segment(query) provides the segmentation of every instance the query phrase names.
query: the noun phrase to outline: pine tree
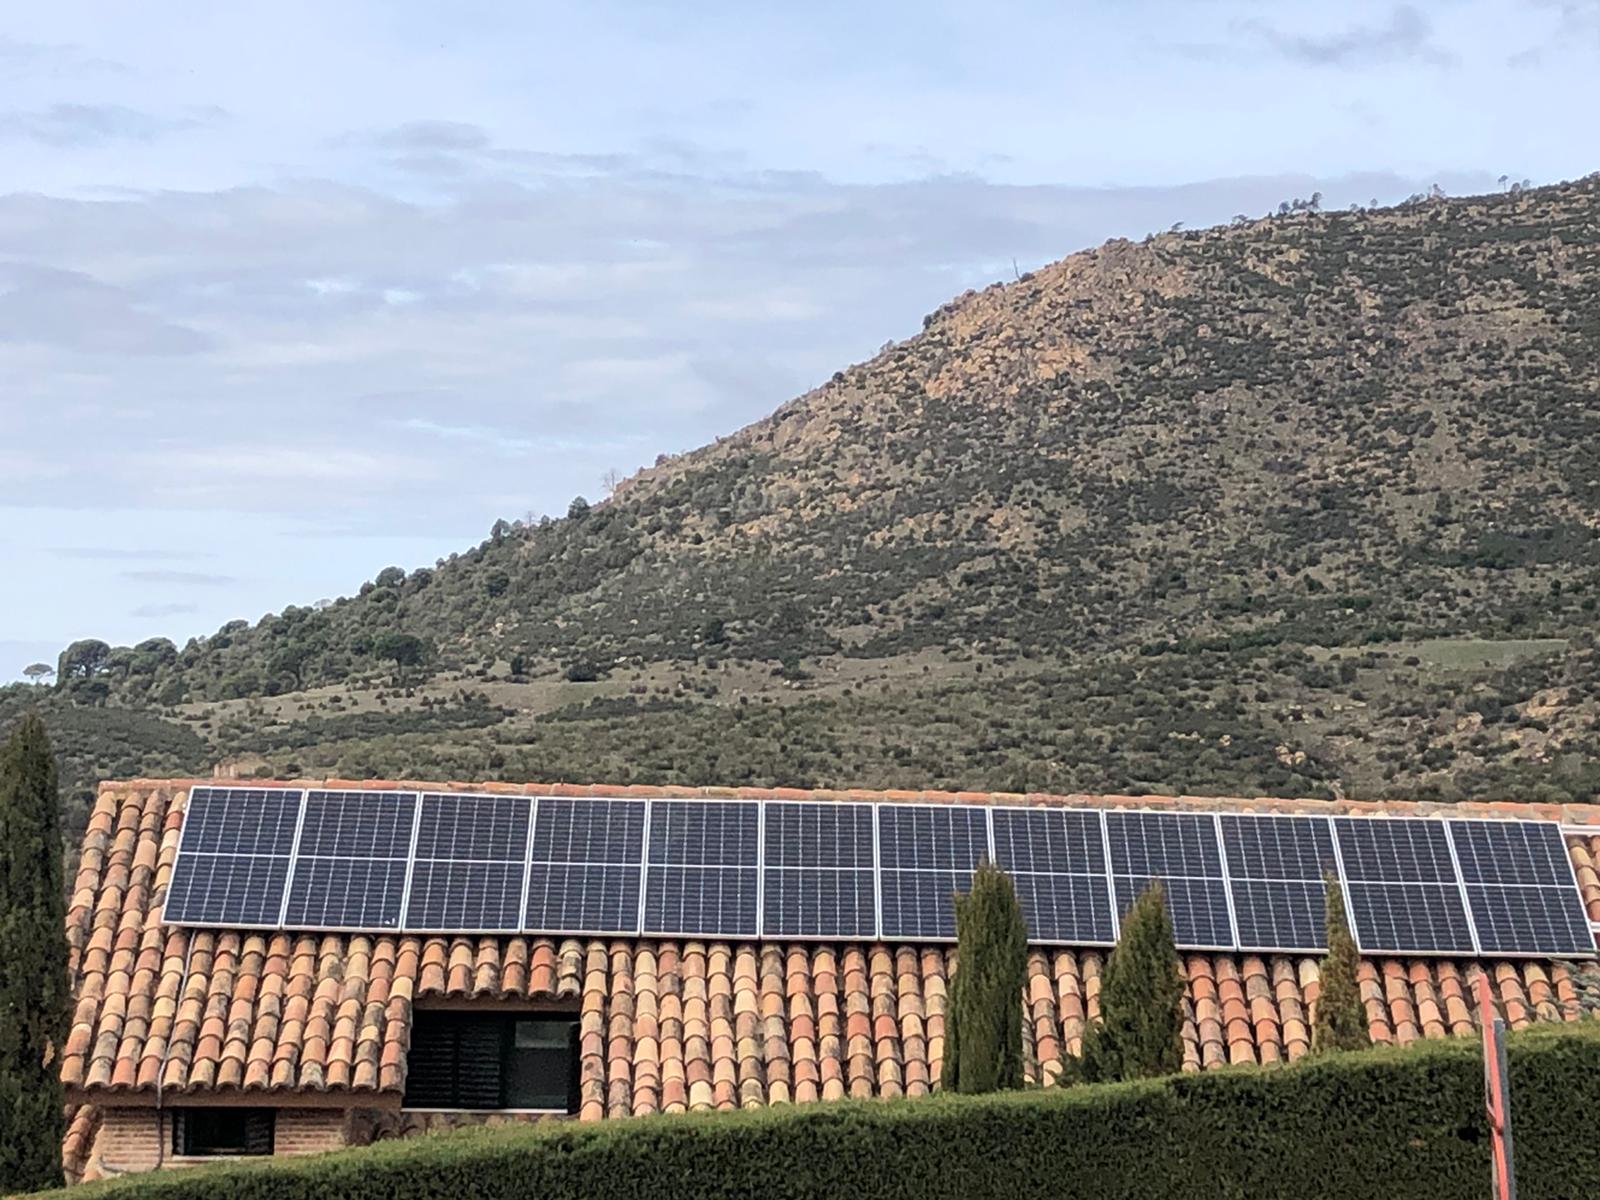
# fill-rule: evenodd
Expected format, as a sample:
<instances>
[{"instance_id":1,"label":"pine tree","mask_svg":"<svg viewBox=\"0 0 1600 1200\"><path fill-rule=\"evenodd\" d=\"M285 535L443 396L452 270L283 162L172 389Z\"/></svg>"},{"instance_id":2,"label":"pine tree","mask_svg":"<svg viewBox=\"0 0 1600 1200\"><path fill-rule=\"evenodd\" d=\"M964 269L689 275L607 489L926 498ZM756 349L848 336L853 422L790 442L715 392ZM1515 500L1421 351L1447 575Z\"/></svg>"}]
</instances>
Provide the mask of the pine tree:
<instances>
[{"instance_id":1,"label":"pine tree","mask_svg":"<svg viewBox=\"0 0 1600 1200\"><path fill-rule=\"evenodd\" d=\"M957 966L950 984L941 1085L944 1090L972 1094L1019 1088L1023 1082L1022 997L1026 979L1027 927L1010 878L997 867L980 862L969 894L956 897L958 946Z\"/></svg>"},{"instance_id":2,"label":"pine tree","mask_svg":"<svg viewBox=\"0 0 1600 1200\"><path fill-rule=\"evenodd\" d=\"M1102 978L1100 996L1101 1021L1085 1035L1081 1077L1090 1083L1178 1073L1182 1066L1183 985L1173 931L1159 883L1151 885L1137 900L1122 923L1120 940L1110 957Z\"/></svg>"},{"instance_id":3,"label":"pine tree","mask_svg":"<svg viewBox=\"0 0 1600 1200\"><path fill-rule=\"evenodd\" d=\"M57 775L42 721L29 714L0 751L0 1130L0 1195L62 1185L61 1143L64 1132L63 1093L59 1075L61 1052L67 1032L70 997L67 967Z\"/></svg>"},{"instance_id":4,"label":"pine tree","mask_svg":"<svg viewBox=\"0 0 1600 1200\"><path fill-rule=\"evenodd\" d=\"M1341 887L1337 878L1330 873L1326 880L1326 927L1329 950L1321 965L1320 983L1312 1039L1312 1052L1321 1053L1364 1048L1370 1045L1369 1028L1357 978L1359 955L1348 925Z\"/></svg>"}]
</instances>

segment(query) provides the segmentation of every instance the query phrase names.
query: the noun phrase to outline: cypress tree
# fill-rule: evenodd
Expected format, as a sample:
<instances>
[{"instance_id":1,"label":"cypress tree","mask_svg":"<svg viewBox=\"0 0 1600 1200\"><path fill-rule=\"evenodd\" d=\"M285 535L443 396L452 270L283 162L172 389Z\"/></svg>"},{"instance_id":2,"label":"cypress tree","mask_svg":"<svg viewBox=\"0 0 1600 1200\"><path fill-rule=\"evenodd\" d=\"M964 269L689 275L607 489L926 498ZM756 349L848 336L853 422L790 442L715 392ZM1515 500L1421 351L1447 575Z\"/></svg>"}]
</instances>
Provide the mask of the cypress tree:
<instances>
[{"instance_id":1,"label":"cypress tree","mask_svg":"<svg viewBox=\"0 0 1600 1200\"><path fill-rule=\"evenodd\" d=\"M26 715L0 752L0 1131L0 1195L62 1185L61 1144L64 1132L64 1097L59 1075L61 1054L67 1032L70 1000L64 920L64 902L57 774L42 721Z\"/></svg>"},{"instance_id":2,"label":"cypress tree","mask_svg":"<svg viewBox=\"0 0 1600 1200\"><path fill-rule=\"evenodd\" d=\"M1009 876L986 861L979 864L969 895L955 897L958 943L957 966L950 983L941 1087L948 1091L973 1094L1023 1086L1022 995L1026 980L1027 928Z\"/></svg>"},{"instance_id":3,"label":"cypress tree","mask_svg":"<svg viewBox=\"0 0 1600 1200\"><path fill-rule=\"evenodd\" d=\"M1369 1028L1357 978L1359 954L1349 928L1340 883L1331 872L1326 878L1326 927L1329 950L1321 964L1320 985L1312 1037L1312 1052L1321 1053L1366 1048L1370 1043Z\"/></svg>"},{"instance_id":4,"label":"cypress tree","mask_svg":"<svg viewBox=\"0 0 1600 1200\"><path fill-rule=\"evenodd\" d=\"M1086 1033L1080 1076L1091 1083L1177 1073L1181 1068L1184 983L1180 975L1174 935L1160 884L1152 884L1138 899L1122 922L1120 938L1110 957L1102 977L1100 996L1101 1021Z\"/></svg>"}]
</instances>

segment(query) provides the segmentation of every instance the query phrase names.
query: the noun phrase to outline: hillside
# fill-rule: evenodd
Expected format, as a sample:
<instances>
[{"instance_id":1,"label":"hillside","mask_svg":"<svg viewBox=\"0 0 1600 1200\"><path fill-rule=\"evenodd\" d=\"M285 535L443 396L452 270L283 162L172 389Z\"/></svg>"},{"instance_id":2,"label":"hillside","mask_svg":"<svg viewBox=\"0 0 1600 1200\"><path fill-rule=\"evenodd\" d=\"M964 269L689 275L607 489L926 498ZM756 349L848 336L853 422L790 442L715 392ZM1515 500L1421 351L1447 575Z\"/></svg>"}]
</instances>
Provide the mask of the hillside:
<instances>
[{"instance_id":1,"label":"hillside","mask_svg":"<svg viewBox=\"0 0 1600 1200\"><path fill-rule=\"evenodd\" d=\"M1105 246L946 304L912 336L724 440L638 473L605 502L533 528L499 523L488 542L428 569L383 571L354 598L224 629L181 650L159 642L115 653L55 699L146 708L204 736L212 755L287 770L767 783L1381 795L1593 794L1600 781L1600 665L1594 643L1600 569L1600 178L1550 188L1352 213L1307 213ZM390 687L395 631L418 636L424 657Z\"/></svg>"}]
</instances>

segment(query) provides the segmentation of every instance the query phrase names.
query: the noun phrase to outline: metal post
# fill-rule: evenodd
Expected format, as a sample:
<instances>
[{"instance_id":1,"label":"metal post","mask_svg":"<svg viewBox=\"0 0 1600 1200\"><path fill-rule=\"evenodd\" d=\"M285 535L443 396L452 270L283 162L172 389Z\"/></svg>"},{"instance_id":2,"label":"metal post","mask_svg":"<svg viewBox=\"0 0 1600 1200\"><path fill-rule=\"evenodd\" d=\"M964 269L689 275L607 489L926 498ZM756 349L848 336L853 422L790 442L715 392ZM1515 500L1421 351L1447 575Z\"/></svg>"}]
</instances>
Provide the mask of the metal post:
<instances>
[{"instance_id":1,"label":"metal post","mask_svg":"<svg viewBox=\"0 0 1600 1200\"><path fill-rule=\"evenodd\" d=\"M1504 1021L1496 1015L1491 990L1486 973L1480 973L1478 989L1483 1033L1485 1069L1485 1106L1491 1137L1492 1191L1493 1200L1515 1200L1516 1196L1511 1118Z\"/></svg>"}]
</instances>

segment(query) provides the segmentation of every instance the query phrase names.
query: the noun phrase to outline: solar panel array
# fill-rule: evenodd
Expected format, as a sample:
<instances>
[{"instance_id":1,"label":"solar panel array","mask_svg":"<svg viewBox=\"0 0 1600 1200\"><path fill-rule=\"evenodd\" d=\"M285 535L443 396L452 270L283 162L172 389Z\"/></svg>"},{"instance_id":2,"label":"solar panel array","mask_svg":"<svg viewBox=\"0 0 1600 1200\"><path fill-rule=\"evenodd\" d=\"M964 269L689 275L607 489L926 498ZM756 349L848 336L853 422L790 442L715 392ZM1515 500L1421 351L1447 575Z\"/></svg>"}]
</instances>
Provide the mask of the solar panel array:
<instances>
[{"instance_id":1,"label":"solar panel array","mask_svg":"<svg viewBox=\"0 0 1600 1200\"><path fill-rule=\"evenodd\" d=\"M603 798L205 787L192 789L166 903L166 919L175 924L288 929L686 937L946 941L956 936L955 901L985 858L1012 876L1033 943L1114 946L1123 916L1147 887L1162 887L1180 949L1314 954L1324 949L1325 876L1339 877L1358 946L1365 954L1592 956L1595 942L1559 826L1553 822L787 801Z\"/></svg>"}]
</instances>

